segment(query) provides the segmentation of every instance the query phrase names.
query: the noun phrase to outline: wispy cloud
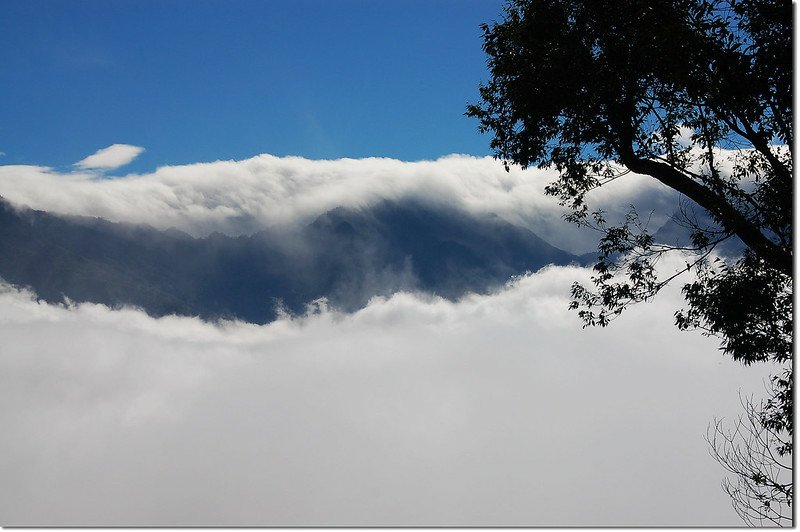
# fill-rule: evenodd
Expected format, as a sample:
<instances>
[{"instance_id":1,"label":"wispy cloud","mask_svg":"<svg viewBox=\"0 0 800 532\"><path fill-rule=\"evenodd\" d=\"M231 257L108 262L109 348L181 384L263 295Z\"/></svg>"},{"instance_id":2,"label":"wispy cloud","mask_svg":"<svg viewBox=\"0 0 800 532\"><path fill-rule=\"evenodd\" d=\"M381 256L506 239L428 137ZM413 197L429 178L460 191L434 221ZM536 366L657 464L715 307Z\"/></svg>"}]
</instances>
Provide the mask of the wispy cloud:
<instances>
[{"instance_id":1,"label":"wispy cloud","mask_svg":"<svg viewBox=\"0 0 800 532\"><path fill-rule=\"evenodd\" d=\"M711 417L738 412L737 389L760 390L763 373L723 357L708 338L675 330L670 316L682 299L677 288L621 317L611 328L581 330L576 316L566 310L570 283L589 278L590 270L552 267L521 279L493 295L468 297L456 303L407 293L379 299L352 316L323 311L262 326L234 323L216 326L190 318L153 319L134 309L114 311L98 305L52 306L37 302L30 294L7 289L0 294L0 418L5 435L0 440L0 520L6 525L596 525L738 525L719 483L723 471L708 455L702 436Z\"/></svg>"},{"instance_id":2,"label":"wispy cloud","mask_svg":"<svg viewBox=\"0 0 800 532\"><path fill-rule=\"evenodd\" d=\"M104 148L76 163L76 166L83 169L101 169L105 170L114 169L128 164L141 154L145 148L126 144L114 144L106 148Z\"/></svg>"}]
</instances>

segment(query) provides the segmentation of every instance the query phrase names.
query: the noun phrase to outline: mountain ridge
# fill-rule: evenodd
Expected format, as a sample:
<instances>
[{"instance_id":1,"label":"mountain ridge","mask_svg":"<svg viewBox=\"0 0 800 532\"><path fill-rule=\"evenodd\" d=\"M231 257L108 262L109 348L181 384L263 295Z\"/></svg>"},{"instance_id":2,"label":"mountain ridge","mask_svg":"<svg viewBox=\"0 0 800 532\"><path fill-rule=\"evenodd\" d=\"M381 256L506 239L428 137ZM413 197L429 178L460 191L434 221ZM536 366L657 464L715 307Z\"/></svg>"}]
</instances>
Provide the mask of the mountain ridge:
<instances>
[{"instance_id":1,"label":"mountain ridge","mask_svg":"<svg viewBox=\"0 0 800 532\"><path fill-rule=\"evenodd\" d=\"M454 299L470 292L483 293L503 285L512 276L536 270L550 263L567 264L581 259L547 243L532 232L491 216L474 217L457 210L412 201L396 202L385 201L360 209L335 208L324 213L293 235L267 230L250 235L233 237L217 233L199 239L176 229L159 230L149 226L112 222L96 217L66 217L14 206L0 197L0 276L11 284L30 287L45 301L90 301L116 307L126 305L139 306L153 316L172 314L200 316L205 319L241 319L262 324L277 318L280 309L299 314L309 302L324 296L334 308L350 311L363 307L371 297L406 290L423 291Z\"/></svg>"}]
</instances>

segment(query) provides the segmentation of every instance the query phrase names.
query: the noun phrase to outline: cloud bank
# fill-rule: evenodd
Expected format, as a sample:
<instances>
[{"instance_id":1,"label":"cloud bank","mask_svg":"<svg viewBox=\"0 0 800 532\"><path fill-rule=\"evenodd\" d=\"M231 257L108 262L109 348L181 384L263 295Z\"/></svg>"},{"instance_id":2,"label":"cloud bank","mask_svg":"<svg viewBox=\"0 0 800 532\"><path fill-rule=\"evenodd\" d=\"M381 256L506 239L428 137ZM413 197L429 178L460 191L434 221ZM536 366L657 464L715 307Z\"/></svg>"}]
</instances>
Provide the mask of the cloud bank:
<instances>
[{"instance_id":1,"label":"cloud bank","mask_svg":"<svg viewBox=\"0 0 800 532\"><path fill-rule=\"evenodd\" d=\"M670 322L682 299L675 289L627 313L609 328L581 330L576 316L566 310L570 283L588 278L589 271L575 267L552 267L516 280L497 293L450 301L406 293L373 300L364 310L347 316L316 306L304 318L284 319L262 326L232 322L215 325L184 317L153 319L134 309L113 310L97 305L52 306L36 301L30 294L5 287L0 294L0 418L5 435L0 440L0 521L5 525L458 525L739 525L719 482L724 471L708 456L703 436L712 416L738 414L737 390L760 391L765 367L743 368L720 355L715 342L699 335L677 332Z\"/></svg>"},{"instance_id":2,"label":"cloud bank","mask_svg":"<svg viewBox=\"0 0 800 532\"><path fill-rule=\"evenodd\" d=\"M74 165L84 169L99 169L106 170L115 169L130 163L144 151L144 148L125 144L114 144L106 148L101 149L92 155L85 158Z\"/></svg>"},{"instance_id":3,"label":"cloud bank","mask_svg":"<svg viewBox=\"0 0 800 532\"><path fill-rule=\"evenodd\" d=\"M0 195L13 203L62 214L97 216L113 221L144 223L163 229L174 227L196 236L204 236L216 231L230 235L249 234L266 227L289 226L309 223L322 213L337 207L356 208L374 205L382 200L399 200L407 198L453 207L475 214L495 213L513 224L528 228L549 242L573 253L593 251L596 235L577 229L561 220L565 211L554 198L543 195L544 187L555 178L554 172L538 169L522 170L515 166L507 173L501 163L491 158L452 155L433 161L406 162L383 158L320 160L260 155L249 159L162 167L151 173L121 176L113 179L101 179L89 172L60 173L46 167L0 165ZM592 207L607 209L609 219L622 216L633 202L645 213L652 209L657 211L652 223L655 230L678 207L675 194L651 178L629 174L595 191L590 199Z\"/></svg>"}]
</instances>

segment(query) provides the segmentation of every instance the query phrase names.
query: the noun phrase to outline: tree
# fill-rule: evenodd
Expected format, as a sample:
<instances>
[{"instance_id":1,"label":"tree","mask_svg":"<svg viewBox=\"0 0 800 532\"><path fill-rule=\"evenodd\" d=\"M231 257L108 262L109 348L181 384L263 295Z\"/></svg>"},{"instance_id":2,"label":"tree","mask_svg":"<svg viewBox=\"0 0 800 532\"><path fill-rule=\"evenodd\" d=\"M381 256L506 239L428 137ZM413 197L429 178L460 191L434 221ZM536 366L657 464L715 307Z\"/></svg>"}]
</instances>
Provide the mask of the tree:
<instances>
[{"instance_id":1,"label":"tree","mask_svg":"<svg viewBox=\"0 0 800 532\"><path fill-rule=\"evenodd\" d=\"M545 190L571 208L570 221L602 231L592 289L574 284L571 305L587 325L605 326L630 305L651 298L683 272L693 272L694 278L683 286L687 308L676 313L676 326L721 337L723 351L746 365L767 360L787 367L773 381L771 396L757 416L762 428L788 437L773 450L780 456L792 455L792 333L793 215L792 4L781 0L509 0L502 21L481 26L491 79L480 87L481 103L468 105L466 115L479 119L481 131L493 133L491 147L507 167L512 164L555 168L560 176ZM680 247L656 244L634 207L624 221L614 226L601 211L592 212L586 203L587 193L631 172L650 176L681 194L685 212L703 211L710 223L684 216L691 230L691 243ZM661 278L655 266L662 254L681 252L687 256L684 270ZM733 259L722 259L714 253L720 242L739 238L745 251Z\"/></svg>"},{"instance_id":2,"label":"tree","mask_svg":"<svg viewBox=\"0 0 800 532\"><path fill-rule=\"evenodd\" d=\"M791 509L793 486L791 457L775 451L791 443L786 435L775 431L764 425L762 417L765 404L758 405L751 399L741 399L745 414L739 418L731 429L726 429L721 420L715 420L706 437L714 457L733 477L723 480L722 487L731 498L735 511L749 526L784 525L792 523Z\"/></svg>"}]
</instances>

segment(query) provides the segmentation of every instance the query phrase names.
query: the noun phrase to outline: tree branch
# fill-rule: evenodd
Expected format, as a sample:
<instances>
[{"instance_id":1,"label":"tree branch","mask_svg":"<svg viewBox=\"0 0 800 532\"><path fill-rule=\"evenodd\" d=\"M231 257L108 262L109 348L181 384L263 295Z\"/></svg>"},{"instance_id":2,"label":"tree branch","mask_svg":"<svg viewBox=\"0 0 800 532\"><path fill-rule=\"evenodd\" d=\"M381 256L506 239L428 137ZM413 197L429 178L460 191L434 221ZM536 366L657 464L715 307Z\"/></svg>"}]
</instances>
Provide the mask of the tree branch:
<instances>
[{"instance_id":1,"label":"tree branch","mask_svg":"<svg viewBox=\"0 0 800 532\"><path fill-rule=\"evenodd\" d=\"M792 253L780 247L769 239L739 211L713 192L666 164L636 156L631 145L627 144L618 150L622 163L634 172L651 176L671 188L683 194L714 215L731 231L737 235L745 244L772 267L785 274L791 276L793 272Z\"/></svg>"}]
</instances>

